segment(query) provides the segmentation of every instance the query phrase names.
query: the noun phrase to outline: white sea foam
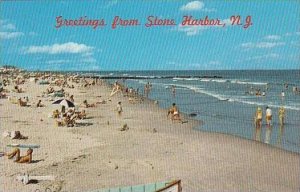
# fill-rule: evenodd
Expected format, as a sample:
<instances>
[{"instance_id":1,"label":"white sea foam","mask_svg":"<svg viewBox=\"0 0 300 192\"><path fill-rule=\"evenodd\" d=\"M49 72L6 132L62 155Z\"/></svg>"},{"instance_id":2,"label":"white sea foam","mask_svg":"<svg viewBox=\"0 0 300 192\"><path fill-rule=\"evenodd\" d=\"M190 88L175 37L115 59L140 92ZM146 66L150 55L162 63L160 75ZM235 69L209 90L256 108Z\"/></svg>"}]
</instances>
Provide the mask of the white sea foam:
<instances>
[{"instance_id":1,"label":"white sea foam","mask_svg":"<svg viewBox=\"0 0 300 192\"><path fill-rule=\"evenodd\" d=\"M266 85L269 83L261 82L253 82L249 81L235 80L230 80L231 83L236 84L251 85Z\"/></svg>"},{"instance_id":2,"label":"white sea foam","mask_svg":"<svg viewBox=\"0 0 300 192\"><path fill-rule=\"evenodd\" d=\"M182 81L197 81L200 79L198 78L180 78L174 77L173 80L175 80L179 81L177 80Z\"/></svg>"}]
</instances>

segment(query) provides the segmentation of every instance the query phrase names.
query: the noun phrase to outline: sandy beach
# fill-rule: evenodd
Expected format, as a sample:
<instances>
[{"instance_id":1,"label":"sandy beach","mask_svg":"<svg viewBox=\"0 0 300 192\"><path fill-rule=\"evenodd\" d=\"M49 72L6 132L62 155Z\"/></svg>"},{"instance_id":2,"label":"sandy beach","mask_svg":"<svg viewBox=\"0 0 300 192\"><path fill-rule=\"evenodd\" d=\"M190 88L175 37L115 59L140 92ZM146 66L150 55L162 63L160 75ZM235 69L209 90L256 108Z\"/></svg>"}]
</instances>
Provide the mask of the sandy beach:
<instances>
[{"instance_id":1,"label":"sandy beach","mask_svg":"<svg viewBox=\"0 0 300 192\"><path fill-rule=\"evenodd\" d=\"M251 191L296 192L300 190L300 154L290 152L261 143L227 135L197 131L193 128L205 122L185 118L188 122L183 124L171 121L167 116L167 111L162 109L151 100L145 100L140 103L132 103L119 92L110 98L111 88L107 83L98 84L84 87L79 83L67 82L75 88L64 88L65 92L74 95L75 105L79 106L84 100L94 103L106 100L106 104L98 104L94 107L85 109L87 114L84 124L71 127L57 127L54 119L49 117L55 109L60 109L60 105L53 105L49 97L42 97L42 92L45 92L49 85L42 85L28 80L19 86L26 91L22 93L12 92L13 84L6 86L7 95L18 98L28 96L30 107L22 107L12 103L6 98L0 99L0 127L1 133L5 131L20 131L23 135L28 136L28 140L13 140L9 138L1 138L1 151L7 152L12 150L7 144L37 144L41 147L33 150L33 163L18 164L5 157L1 157L0 192L30 192L38 189L43 190L48 187L54 191L91 191L105 188L143 184L178 179L182 180L183 192L218 191ZM21 173L28 173L32 175L55 175L55 181L43 181L36 183L24 185L16 180L16 176ZM117 114L116 108L118 101L122 102L123 111L121 115ZM35 105L40 98L45 106L37 108ZM124 124L128 125L129 130L119 131ZM21 155L25 153L26 149L21 149ZM53 86L57 90L61 87Z\"/></svg>"}]
</instances>

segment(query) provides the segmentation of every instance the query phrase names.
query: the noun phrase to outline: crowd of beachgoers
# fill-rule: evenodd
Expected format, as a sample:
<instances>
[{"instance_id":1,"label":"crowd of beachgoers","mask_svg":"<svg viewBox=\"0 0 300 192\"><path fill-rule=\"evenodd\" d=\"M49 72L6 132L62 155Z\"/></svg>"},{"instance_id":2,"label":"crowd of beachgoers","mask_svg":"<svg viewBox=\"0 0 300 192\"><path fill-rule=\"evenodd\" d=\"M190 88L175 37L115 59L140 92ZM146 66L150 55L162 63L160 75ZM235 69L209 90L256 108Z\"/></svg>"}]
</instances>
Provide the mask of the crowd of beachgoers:
<instances>
[{"instance_id":1,"label":"crowd of beachgoers","mask_svg":"<svg viewBox=\"0 0 300 192\"><path fill-rule=\"evenodd\" d=\"M239 189L239 191L245 191L249 189L255 189L278 191L282 190L293 191L299 186L299 170L296 166L299 162L299 155L278 149L274 149L262 144L219 134L207 133L191 129L202 122L190 119L180 113L177 104L173 103L169 110L158 108L158 102L147 99L152 87L150 82L146 84L141 95L139 90L128 87L120 79L111 84L99 78L68 73L48 72L30 72L16 69L1 72L0 105L1 130L3 139L1 141L1 187L1 191L30 191L40 188L50 188L55 191L85 191L113 186L122 186L176 179L182 179L186 191L198 191L202 189L227 190ZM26 173L43 176L48 175L55 175L57 179L49 181L38 181L30 185L24 185L14 179L19 174ZM278 168L273 167L281 164L282 160L287 163ZM265 171L269 177L262 183ZM276 182L284 182L289 183L278 186ZM263 156L260 152L267 154L268 161ZM261 161L265 160L260 164L254 162ZM223 178L214 180L218 176ZM245 155L237 155L241 152Z\"/></svg>"}]
</instances>

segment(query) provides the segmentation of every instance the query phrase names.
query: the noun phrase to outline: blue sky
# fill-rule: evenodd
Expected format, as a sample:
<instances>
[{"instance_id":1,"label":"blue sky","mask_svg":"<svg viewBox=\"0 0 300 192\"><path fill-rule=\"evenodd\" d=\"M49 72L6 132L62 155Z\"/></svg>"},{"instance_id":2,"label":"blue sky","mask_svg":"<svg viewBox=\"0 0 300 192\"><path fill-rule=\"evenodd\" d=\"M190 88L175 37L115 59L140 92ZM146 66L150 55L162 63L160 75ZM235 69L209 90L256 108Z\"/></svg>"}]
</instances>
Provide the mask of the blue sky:
<instances>
[{"instance_id":1,"label":"blue sky","mask_svg":"<svg viewBox=\"0 0 300 192\"><path fill-rule=\"evenodd\" d=\"M243 69L300 69L300 4L297 0L276 2L268 0L262 2L258 1L163 1L129 1L124 0L97 1L1 1L0 28L1 52L0 65L10 64L31 70L220 70ZM67 27L55 28L57 15L67 19L78 19L85 16L89 19L104 19L107 25L103 27ZM208 26L182 26L181 22L184 15L189 15L197 19L201 19L207 16L212 19L219 19L227 25L223 27ZM157 16L162 19L175 19L176 26L163 26L146 28L144 25L150 15ZM111 27L112 20L116 15L124 19L138 19L141 25L133 27L117 27L114 31ZM231 26L229 20L232 15L240 15L243 23L247 15L251 15L253 25L246 29L240 26Z\"/></svg>"}]
</instances>

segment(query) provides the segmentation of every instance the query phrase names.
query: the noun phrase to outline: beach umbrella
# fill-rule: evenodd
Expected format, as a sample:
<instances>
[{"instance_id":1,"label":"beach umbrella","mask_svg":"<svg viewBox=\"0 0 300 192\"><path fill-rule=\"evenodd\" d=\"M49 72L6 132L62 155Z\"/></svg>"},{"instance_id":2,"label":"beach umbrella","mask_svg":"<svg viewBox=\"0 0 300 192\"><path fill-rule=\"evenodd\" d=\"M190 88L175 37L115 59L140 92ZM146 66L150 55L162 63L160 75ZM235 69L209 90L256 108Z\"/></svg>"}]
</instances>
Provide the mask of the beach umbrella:
<instances>
[{"instance_id":1,"label":"beach umbrella","mask_svg":"<svg viewBox=\"0 0 300 192\"><path fill-rule=\"evenodd\" d=\"M64 106L68 108L73 107L75 107L74 103L66 99L59 99L55 101L51 104L58 104Z\"/></svg>"}]
</instances>

